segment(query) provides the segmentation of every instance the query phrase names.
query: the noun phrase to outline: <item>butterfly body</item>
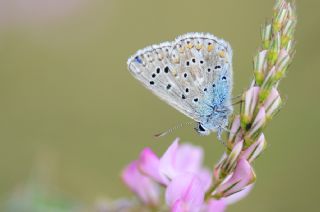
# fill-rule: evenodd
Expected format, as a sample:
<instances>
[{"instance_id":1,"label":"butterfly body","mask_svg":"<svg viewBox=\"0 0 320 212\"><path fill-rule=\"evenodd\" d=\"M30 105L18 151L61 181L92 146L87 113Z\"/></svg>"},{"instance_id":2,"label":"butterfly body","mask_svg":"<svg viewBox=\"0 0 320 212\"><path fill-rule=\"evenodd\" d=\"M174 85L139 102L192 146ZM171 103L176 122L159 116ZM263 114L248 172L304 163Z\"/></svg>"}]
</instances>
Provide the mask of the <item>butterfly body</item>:
<instances>
[{"instance_id":1,"label":"butterfly body","mask_svg":"<svg viewBox=\"0 0 320 212\"><path fill-rule=\"evenodd\" d=\"M232 83L232 49L228 43L210 34L202 33L188 33L179 37L174 42L165 42L158 45L153 45L144 49L140 50L128 60L128 68L135 78L139 80L144 86L170 105L194 120L198 123L197 132L202 135L207 135L214 131L218 132L218 138L228 124L228 118L232 111L231 99Z\"/></svg>"}]
</instances>

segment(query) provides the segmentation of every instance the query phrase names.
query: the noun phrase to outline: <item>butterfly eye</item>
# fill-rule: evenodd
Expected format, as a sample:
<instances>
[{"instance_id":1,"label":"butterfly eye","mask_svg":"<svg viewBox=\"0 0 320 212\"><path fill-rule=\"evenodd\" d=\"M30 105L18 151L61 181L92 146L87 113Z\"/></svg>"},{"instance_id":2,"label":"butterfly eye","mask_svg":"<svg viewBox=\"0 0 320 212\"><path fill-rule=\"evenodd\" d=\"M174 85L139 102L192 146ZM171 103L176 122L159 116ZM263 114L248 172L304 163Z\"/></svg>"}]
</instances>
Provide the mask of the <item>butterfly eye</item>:
<instances>
[{"instance_id":1,"label":"butterfly eye","mask_svg":"<svg viewBox=\"0 0 320 212\"><path fill-rule=\"evenodd\" d=\"M204 132L205 130L201 124L198 125L199 131L200 131Z\"/></svg>"}]
</instances>

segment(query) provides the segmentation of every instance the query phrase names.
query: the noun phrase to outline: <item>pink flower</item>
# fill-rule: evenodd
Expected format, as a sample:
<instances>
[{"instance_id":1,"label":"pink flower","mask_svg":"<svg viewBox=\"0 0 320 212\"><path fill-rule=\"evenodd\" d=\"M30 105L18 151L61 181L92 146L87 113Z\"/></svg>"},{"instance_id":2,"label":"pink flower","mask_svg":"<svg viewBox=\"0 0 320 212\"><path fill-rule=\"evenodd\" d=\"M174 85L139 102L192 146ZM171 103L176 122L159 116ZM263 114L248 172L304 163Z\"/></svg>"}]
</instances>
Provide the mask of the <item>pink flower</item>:
<instances>
[{"instance_id":1,"label":"pink flower","mask_svg":"<svg viewBox=\"0 0 320 212\"><path fill-rule=\"evenodd\" d=\"M160 159L154 154L150 148L146 148L141 152L139 160L139 167L141 171L150 177L154 180L161 184L166 185L177 176L186 173L190 173L197 174L206 186L209 187L211 183L211 174L207 169L202 166L203 158L203 152L202 148L194 146L190 144L184 144L180 145L177 138L169 147Z\"/></svg>"},{"instance_id":2,"label":"pink flower","mask_svg":"<svg viewBox=\"0 0 320 212\"><path fill-rule=\"evenodd\" d=\"M222 198L218 200L212 199L208 202L204 202L205 195L211 185L212 177L212 173L204 167L202 163L203 159L203 152L202 148L194 146L190 144L184 144L180 145L177 138L169 147L160 159L150 148L145 148L141 153L139 159L128 165L123 172L122 177L127 186L146 204L151 205L157 205L159 202L159 184L165 187L165 197L166 203L172 212L195 212L199 211L218 212L222 212L230 204L238 199L243 196L243 192L246 191L246 187L254 181L255 177L250 165L244 157L242 152L243 140L237 142L229 155L226 155L220 165L219 169L223 168L229 170L235 168L233 172L222 182L211 195Z\"/></svg>"},{"instance_id":3,"label":"pink flower","mask_svg":"<svg viewBox=\"0 0 320 212\"><path fill-rule=\"evenodd\" d=\"M250 137L261 129L264 125L266 121L266 112L264 107L261 107L259 110L258 114L256 116L250 129L248 133L249 138Z\"/></svg>"},{"instance_id":4,"label":"pink flower","mask_svg":"<svg viewBox=\"0 0 320 212\"><path fill-rule=\"evenodd\" d=\"M279 93L276 88L272 88L269 94L264 103L264 107L266 108L266 114L268 118L271 118L276 112L280 106L281 104L281 99Z\"/></svg>"},{"instance_id":5,"label":"pink flower","mask_svg":"<svg viewBox=\"0 0 320 212\"><path fill-rule=\"evenodd\" d=\"M169 182L168 178L167 178L159 172L160 160L156 154L149 148L145 148L140 154L139 161L139 167L141 171L157 182L164 185L167 185Z\"/></svg>"},{"instance_id":6,"label":"pink flower","mask_svg":"<svg viewBox=\"0 0 320 212\"><path fill-rule=\"evenodd\" d=\"M177 138L170 146L161 158L160 160L160 164L159 168L161 173L169 179L171 180L178 175L186 172L191 173L198 173L202 169L203 153L202 148L194 146L190 144L186 144L180 145Z\"/></svg>"},{"instance_id":7,"label":"pink flower","mask_svg":"<svg viewBox=\"0 0 320 212\"><path fill-rule=\"evenodd\" d=\"M210 200L208 204L205 208L204 211L209 212L224 212L226 210L227 206L227 205L224 199L216 200L217 199L213 199L211 200Z\"/></svg>"},{"instance_id":8,"label":"pink flower","mask_svg":"<svg viewBox=\"0 0 320 212\"><path fill-rule=\"evenodd\" d=\"M122 178L124 182L141 200L144 204L151 205L157 205L159 202L159 196L160 194L159 187L155 182L145 175L140 172L138 168L138 161L133 161L126 167L125 168L122 173Z\"/></svg>"},{"instance_id":9,"label":"pink flower","mask_svg":"<svg viewBox=\"0 0 320 212\"><path fill-rule=\"evenodd\" d=\"M200 211L203 205L205 192L205 187L201 180L197 175L191 174L181 174L183 175L176 176L171 182L168 186L166 192L166 202L173 212L195 212Z\"/></svg>"},{"instance_id":10,"label":"pink flower","mask_svg":"<svg viewBox=\"0 0 320 212\"><path fill-rule=\"evenodd\" d=\"M265 139L264 134L261 134L259 138L248 148L242 153L241 157L245 159L250 163L258 157L264 149L266 145L266 143Z\"/></svg>"},{"instance_id":11,"label":"pink flower","mask_svg":"<svg viewBox=\"0 0 320 212\"><path fill-rule=\"evenodd\" d=\"M216 199L212 199L204 206L203 211L208 212L224 212L228 206L237 202L246 197L249 193L253 187L253 184L248 186L241 191L227 197L222 198L218 200Z\"/></svg>"},{"instance_id":12,"label":"pink flower","mask_svg":"<svg viewBox=\"0 0 320 212\"><path fill-rule=\"evenodd\" d=\"M268 73L267 71L267 74L264 80L262 85L261 86L262 90L263 89L269 90L267 89L270 88L270 84L271 86L274 82L275 77L276 73L276 69L274 65Z\"/></svg>"},{"instance_id":13,"label":"pink flower","mask_svg":"<svg viewBox=\"0 0 320 212\"><path fill-rule=\"evenodd\" d=\"M257 104L258 104L260 88L258 87L252 87L245 93L245 97L244 101L245 101L244 107L243 118L245 123L247 123L251 121L253 114Z\"/></svg>"},{"instance_id":14,"label":"pink flower","mask_svg":"<svg viewBox=\"0 0 320 212\"><path fill-rule=\"evenodd\" d=\"M283 48L280 52L277 64L276 63L277 71L281 72L285 71L288 66L289 65L291 61L289 53L284 49Z\"/></svg>"},{"instance_id":15,"label":"pink flower","mask_svg":"<svg viewBox=\"0 0 320 212\"><path fill-rule=\"evenodd\" d=\"M227 197L241 191L247 186L251 184L255 181L255 174L248 161L244 159L239 159L236 167L234 171L231 176L226 178L226 180L220 184L213 195L217 195L223 197Z\"/></svg>"},{"instance_id":16,"label":"pink flower","mask_svg":"<svg viewBox=\"0 0 320 212\"><path fill-rule=\"evenodd\" d=\"M227 144L229 145L230 149L232 145L237 142L241 140L243 135L241 129L241 124L240 117L238 114L233 120L229 134L228 138L228 142Z\"/></svg>"},{"instance_id":17,"label":"pink flower","mask_svg":"<svg viewBox=\"0 0 320 212\"><path fill-rule=\"evenodd\" d=\"M267 56L268 51L267 50L263 50L258 53L258 54L254 59L254 71L257 72L261 73L265 72Z\"/></svg>"},{"instance_id":18,"label":"pink flower","mask_svg":"<svg viewBox=\"0 0 320 212\"><path fill-rule=\"evenodd\" d=\"M202 148L188 144L179 145L178 139L176 139L169 147L160 159L149 148L145 148L141 153L138 162L139 170L157 182L165 186L166 188L166 202L172 211L191 211L189 212L200 210L203 205L204 197L206 191L211 185L212 175L210 171L203 167L203 152Z\"/></svg>"}]
</instances>

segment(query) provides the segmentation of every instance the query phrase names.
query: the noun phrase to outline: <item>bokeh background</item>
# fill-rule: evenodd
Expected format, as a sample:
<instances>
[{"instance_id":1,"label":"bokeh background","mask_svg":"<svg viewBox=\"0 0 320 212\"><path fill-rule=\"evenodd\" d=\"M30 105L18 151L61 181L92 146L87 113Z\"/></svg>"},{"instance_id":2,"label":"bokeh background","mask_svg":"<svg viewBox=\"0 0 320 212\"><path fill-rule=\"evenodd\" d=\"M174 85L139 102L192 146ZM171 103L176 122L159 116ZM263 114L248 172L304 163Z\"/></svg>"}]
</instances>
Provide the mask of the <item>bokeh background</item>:
<instances>
[{"instance_id":1,"label":"bokeh background","mask_svg":"<svg viewBox=\"0 0 320 212\"><path fill-rule=\"evenodd\" d=\"M0 211L6 211L8 206L21 198L26 202L41 199L39 192L60 194L49 204L63 204L92 205L99 199L114 199L131 196L119 178L121 169L130 161L136 158L143 147L150 146L160 155L176 137L204 147L206 151L205 164L211 167L223 153L223 147L216 139L215 135L200 137L188 126L160 139L154 139L152 135L175 125L189 120L144 89L127 71L126 59L137 50L151 44L173 39L178 35L191 31L210 32L229 41L234 48L234 94L240 94L248 85L252 77L252 58L259 44L259 31L261 24L272 15L273 0L263 1L250 0L236 1L201 0L195 1L178 0L170 1L141 0L137 1L110 0L0 0ZM228 211L319 211L318 200L320 188L319 178L320 172L319 110L320 72L319 42L320 32L320 2L315 0L298 1L297 53L288 75L281 84L282 96L287 97L285 107L266 129L268 147L265 152L254 164L258 179L254 189L248 198L230 207Z\"/></svg>"}]
</instances>

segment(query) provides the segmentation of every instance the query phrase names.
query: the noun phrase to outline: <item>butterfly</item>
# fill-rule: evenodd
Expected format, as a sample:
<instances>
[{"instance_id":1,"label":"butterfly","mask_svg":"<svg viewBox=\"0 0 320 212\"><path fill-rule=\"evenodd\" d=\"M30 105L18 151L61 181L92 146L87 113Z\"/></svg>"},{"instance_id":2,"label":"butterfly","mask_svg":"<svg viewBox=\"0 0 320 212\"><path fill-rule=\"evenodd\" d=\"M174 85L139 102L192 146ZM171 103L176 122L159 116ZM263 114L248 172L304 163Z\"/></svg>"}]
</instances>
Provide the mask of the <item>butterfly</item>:
<instances>
[{"instance_id":1,"label":"butterfly","mask_svg":"<svg viewBox=\"0 0 320 212\"><path fill-rule=\"evenodd\" d=\"M161 99L176 109L192 119L197 123L195 130L201 135L208 135L212 132L216 132L219 139L226 128L228 124L228 118L233 110L231 101L232 85L233 81L232 76L232 50L229 43L208 33L188 33L177 37L173 42L164 42L158 45L152 45L136 52L134 55L129 58L127 63L129 71L138 80L148 89Z\"/></svg>"}]
</instances>

